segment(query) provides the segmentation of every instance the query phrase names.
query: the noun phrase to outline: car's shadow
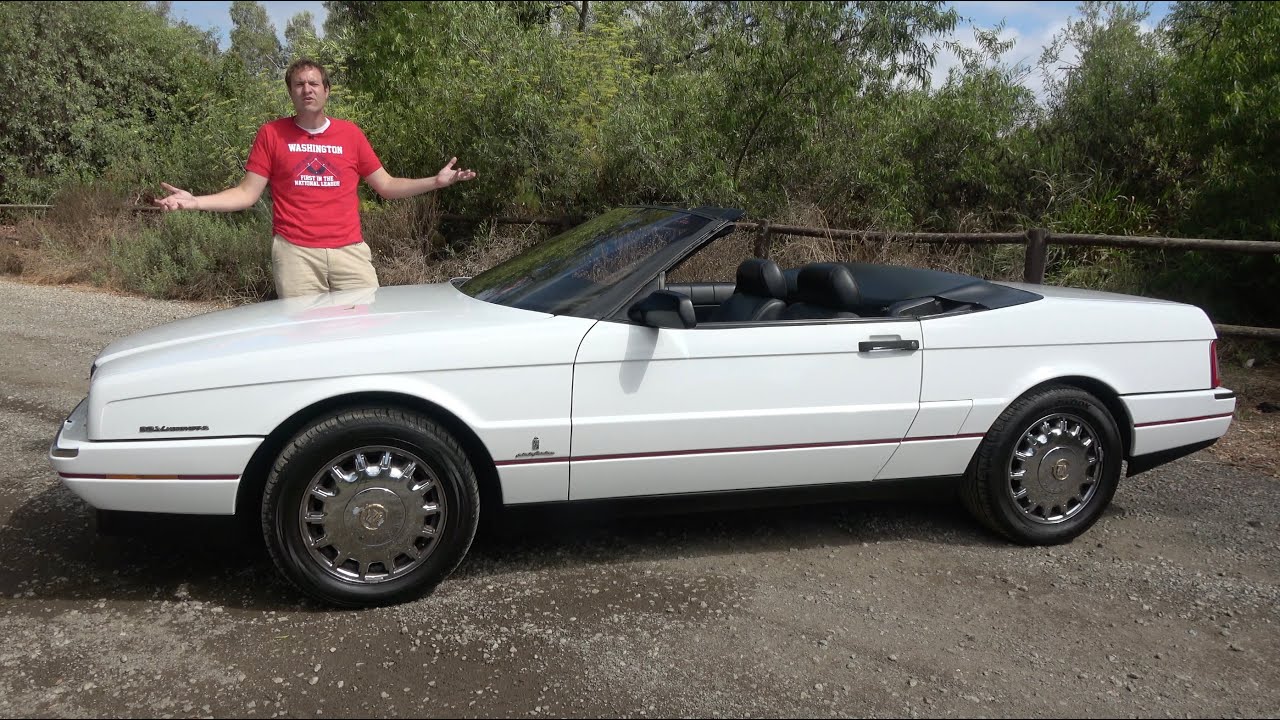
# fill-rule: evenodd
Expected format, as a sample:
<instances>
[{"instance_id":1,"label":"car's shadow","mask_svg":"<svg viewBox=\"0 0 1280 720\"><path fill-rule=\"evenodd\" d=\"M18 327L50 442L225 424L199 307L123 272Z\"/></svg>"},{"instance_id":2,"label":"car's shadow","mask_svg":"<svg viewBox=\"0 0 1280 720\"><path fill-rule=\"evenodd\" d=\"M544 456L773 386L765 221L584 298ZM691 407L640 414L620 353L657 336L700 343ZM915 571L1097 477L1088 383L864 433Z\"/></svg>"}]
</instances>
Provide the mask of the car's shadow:
<instances>
[{"instance_id":1,"label":"car's shadow","mask_svg":"<svg viewBox=\"0 0 1280 720\"><path fill-rule=\"evenodd\" d=\"M632 504L565 505L506 511L483 526L455 578L673 558L727 556L883 542L915 542L946 545L995 546L1007 544L980 528L951 495L906 499L876 495L814 504L689 511L689 503L674 502L651 506ZM305 598L279 575L263 547L236 518L127 514L123 527L102 535L93 511L65 488L56 485L17 507L0 530L0 597L12 600L130 601L191 600L258 610L326 611ZM1124 510L1112 506L1107 514Z\"/></svg>"}]
</instances>

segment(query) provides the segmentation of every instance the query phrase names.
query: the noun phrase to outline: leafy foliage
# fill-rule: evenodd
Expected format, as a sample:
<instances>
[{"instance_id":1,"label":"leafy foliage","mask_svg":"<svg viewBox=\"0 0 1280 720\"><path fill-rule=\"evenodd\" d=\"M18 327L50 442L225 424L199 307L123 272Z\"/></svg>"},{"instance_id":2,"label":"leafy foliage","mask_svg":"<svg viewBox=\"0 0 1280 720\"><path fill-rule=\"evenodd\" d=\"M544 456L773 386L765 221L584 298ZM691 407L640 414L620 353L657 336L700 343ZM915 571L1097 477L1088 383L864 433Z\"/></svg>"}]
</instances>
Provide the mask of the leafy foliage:
<instances>
[{"instance_id":1,"label":"leafy foliage","mask_svg":"<svg viewBox=\"0 0 1280 720\"><path fill-rule=\"evenodd\" d=\"M211 81L218 62L214 38L187 25L174 25L161 13L135 2L67 3L14 3L0 3L0 197L13 201L47 200L63 184L105 176L111 168L147 159L153 145L204 110L187 103L190 98L213 90Z\"/></svg>"},{"instance_id":2,"label":"leafy foliage","mask_svg":"<svg viewBox=\"0 0 1280 720\"><path fill-rule=\"evenodd\" d=\"M1217 236L1280 240L1280 217L1275 202L1280 186L1280 91L1280 52L1275 39L1280 36L1280 8L1270 3L1230 2L1180 2L1167 19L1176 69L1170 76L1170 98L1178 119L1175 139L1195 161L1189 173L1194 188L1187 212L1179 224L1186 230Z\"/></svg>"},{"instance_id":3,"label":"leafy foliage","mask_svg":"<svg viewBox=\"0 0 1280 720\"><path fill-rule=\"evenodd\" d=\"M146 228L134 236L115 238L111 245L111 260L124 288L150 296L186 299L241 296L250 299L266 298L272 290L270 267L270 243L263 240L270 237L270 213L255 212L231 222L199 213L166 213L155 226Z\"/></svg>"},{"instance_id":4,"label":"leafy foliage","mask_svg":"<svg viewBox=\"0 0 1280 720\"><path fill-rule=\"evenodd\" d=\"M231 46L228 54L239 61L246 72L252 75L273 73L282 70L286 64L283 49L264 7L254 0L233 0L229 12L232 23L230 34Z\"/></svg>"},{"instance_id":5,"label":"leafy foliage","mask_svg":"<svg viewBox=\"0 0 1280 720\"><path fill-rule=\"evenodd\" d=\"M308 13L289 20L283 49L260 3L236 0L230 49L220 52L211 36L174 20L163 3L0 3L0 197L8 201L45 200L63 187L91 181L146 202L164 180L203 194L238 182L253 134L263 121L291 112L280 69L303 55L324 62L334 82L329 111L363 126L388 171L398 176L431 176L453 155L479 179L420 200L406 213L364 191L370 230L394 236L395 261L411 268L416 247L438 258L454 257L475 240L474 228L438 224L441 212L587 215L623 203L735 204L755 217L881 229L955 231L1011 230L1035 225L1070 232L1278 239L1280 83L1280 4L1179 1L1158 29L1135 2L1085 2L1035 67L1005 61L1013 48L1002 28L978 28L974 44L955 41L960 15L941 2L642 1L328 2L323 38ZM1217 319L1278 325L1276 258L1054 248L1050 278L1200 301ZM204 216L199 220L168 220L132 248L115 251L140 288L148 268L165 282L193 282L180 265L235 277L212 243L249 250L246 218ZM961 56L944 81L929 83L944 43ZM1035 70L1046 78L1042 99L1026 88ZM1004 250L992 250L983 267L1014 263ZM182 231L205 239L183 246Z\"/></svg>"}]
</instances>

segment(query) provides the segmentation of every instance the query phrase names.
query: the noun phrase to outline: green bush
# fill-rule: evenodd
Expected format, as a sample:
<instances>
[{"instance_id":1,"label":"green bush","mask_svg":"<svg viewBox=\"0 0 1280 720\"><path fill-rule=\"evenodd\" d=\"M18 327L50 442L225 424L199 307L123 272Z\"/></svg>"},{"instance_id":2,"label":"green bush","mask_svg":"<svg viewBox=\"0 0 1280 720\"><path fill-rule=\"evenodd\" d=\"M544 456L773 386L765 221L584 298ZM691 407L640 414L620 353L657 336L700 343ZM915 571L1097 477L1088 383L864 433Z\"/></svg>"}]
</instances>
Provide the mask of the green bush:
<instances>
[{"instance_id":1,"label":"green bush","mask_svg":"<svg viewBox=\"0 0 1280 720\"><path fill-rule=\"evenodd\" d=\"M0 3L0 202L59 200L62 216L86 216L80 185L104 188L112 204L150 203L164 181L204 195L237 183L254 134L262 122L292 112L278 67L302 51L327 65L333 82L329 112L361 124L392 176L430 177L453 155L480 176L415 205L382 201L362 186L370 242L390 277L413 281L429 277L436 261L464 256L473 244L495 245L486 224L438 223L441 213L588 216L610 206L641 203L741 206L753 218L850 228L977 232L1049 227L1052 231L1280 240L1280 162L1279 3L1181 1L1154 33L1136 2L1084 2L1040 63L1048 99L1037 103L1022 83L1033 67L1003 61L1012 49L1001 28L978 30L972 51L953 42L959 15L941 2L360 2L331 0L322 41L302 17L290 22L288 50L281 54L266 12L250 0L237 1L231 48L220 52L212 36L170 18L165 3ZM105 278L160 297L268 296L268 221L263 208L232 216L169 216L135 233L133 217L95 221L87 232L50 214L50 226L30 233L43 254L4 261L6 267L41 267L44 278ZM1050 281L1164 295L1201 304L1219 321L1280 325L1276 258L1053 247L1047 275ZM1021 268L1022 249L1002 246L963 254L976 273L1005 276ZM959 50L961 60L942 84L926 81L944 42ZM114 237L113 268L104 265L104 237ZM1079 57L1064 64L1067 44Z\"/></svg>"},{"instance_id":2,"label":"green bush","mask_svg":"<svg viewBox=\"0 0 1280 720\"><path fill-rule=\"evenodd\" d=\"M152 297L174 299L200 299L217 298L247 301L266 299L274 293L270 265L271 227L269 214L260 208L233 216L186 212L166 213L151 227L144 228L133 237L116 236L111 245L110 262L123 288Z\"/></svg>"}]
</instances>

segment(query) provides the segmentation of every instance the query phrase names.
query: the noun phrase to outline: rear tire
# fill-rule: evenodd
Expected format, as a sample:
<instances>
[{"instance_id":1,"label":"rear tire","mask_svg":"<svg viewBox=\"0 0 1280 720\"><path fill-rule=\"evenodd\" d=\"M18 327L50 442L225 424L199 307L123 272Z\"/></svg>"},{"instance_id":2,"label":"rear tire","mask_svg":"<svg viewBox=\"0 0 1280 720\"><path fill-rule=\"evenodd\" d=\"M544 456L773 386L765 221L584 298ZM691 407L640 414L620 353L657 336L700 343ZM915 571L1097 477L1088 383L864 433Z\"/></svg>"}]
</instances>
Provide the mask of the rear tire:
<instances>
[{"instance_id":1,"label":"rear tire","mask_svg":"<svg viewBox=\"0 0 1280 720\"><path fill-rule=\"evenodd\" d=\"M287 444L274 463L264 489L260 528L271 556L282 573L301 590L327 604L350 607L382 605L409 601L428 593L457 567L472 543L478 523L480 503L476 475L462 447L442 426L423 416L399 409L362 408L338 411L314 421Z\"/></svg>"},{"instance_id":2,"label":"rear tire","mask_svg":"<svg viewBox=\"0 0 1280 720\"><path fill-rule=\"evenodd\" d=\"M1120 478L1123 447L1114 419L1104 405L1092 395L1075 387L1049 386L1019 398L997 419L980 445L966 473L961 492L963 502L976 519L991 530L1018 544L1047 545L1067 543L1094 525L1112 499Z\"/></svg>"}]
</instances>

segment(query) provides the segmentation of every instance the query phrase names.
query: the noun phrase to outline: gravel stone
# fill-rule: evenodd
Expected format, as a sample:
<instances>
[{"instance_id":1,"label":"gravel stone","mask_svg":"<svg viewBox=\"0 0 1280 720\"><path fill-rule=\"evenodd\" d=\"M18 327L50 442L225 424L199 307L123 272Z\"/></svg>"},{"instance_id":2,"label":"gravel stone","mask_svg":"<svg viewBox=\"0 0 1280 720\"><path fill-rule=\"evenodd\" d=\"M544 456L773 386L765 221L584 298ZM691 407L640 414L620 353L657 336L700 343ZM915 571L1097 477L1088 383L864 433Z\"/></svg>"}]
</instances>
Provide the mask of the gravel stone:
<instances>
[{"instance_id":1,"label":"gravel stone","mask_svg":"<svg viewBox=\"0 0 1280 720\"><path fill-rule=\"evenodd\" d=\"M94 513L50 469L46 452L59 424L87 391L89 362L106 344L120 337L217 306L148 300L66 287L42 287L0 279L0 457L8 471L0 496L0 717L380 716L927 717L1154 716L1273 717L1280 706L1280 483L1255 467L1223 465L1207 450L1123 481L1107 514L1077 541L1053 548L1016 547L982 531L950 497L875 500L660 516L637 516L559 508L506 513L478 536L463 565L431 595L399 606L353 611L318 606L289 587L256 542L244 542L234 518L130 517L117 534L98 535ZM1276 452L1275 439L1258 438L1259 451Z\"/></svg>"}]
</instances>

